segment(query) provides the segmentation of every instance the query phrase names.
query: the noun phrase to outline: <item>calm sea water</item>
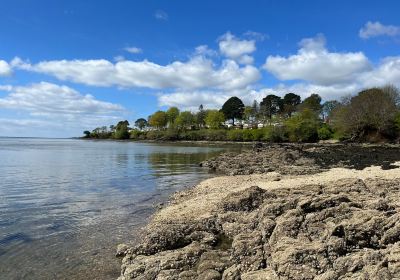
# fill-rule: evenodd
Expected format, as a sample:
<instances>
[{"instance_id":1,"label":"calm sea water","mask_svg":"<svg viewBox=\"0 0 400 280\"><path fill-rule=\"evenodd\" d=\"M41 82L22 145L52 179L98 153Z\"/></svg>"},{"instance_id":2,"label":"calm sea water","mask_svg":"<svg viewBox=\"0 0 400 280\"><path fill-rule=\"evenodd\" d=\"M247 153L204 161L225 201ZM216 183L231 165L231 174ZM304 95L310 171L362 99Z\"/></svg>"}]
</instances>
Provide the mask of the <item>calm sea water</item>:
<instances>
[{"instance_id":1,"label":"calm sea water","mask_svg":"<svg viewBox=\"0 0 400 280\"><path fill-rule=\"evenodd\" d=\"M198 167L198 163L228 149L238 150L238 147L197 146L124 142L39 139L0 138L0 279L115 279L119 274L119 261L114 256L116 244L135 240L138 230L155 210L154 205L167 199L170 194L185 187L191 186L212 175L205 170Z\"/></svg>"}]
</instances>

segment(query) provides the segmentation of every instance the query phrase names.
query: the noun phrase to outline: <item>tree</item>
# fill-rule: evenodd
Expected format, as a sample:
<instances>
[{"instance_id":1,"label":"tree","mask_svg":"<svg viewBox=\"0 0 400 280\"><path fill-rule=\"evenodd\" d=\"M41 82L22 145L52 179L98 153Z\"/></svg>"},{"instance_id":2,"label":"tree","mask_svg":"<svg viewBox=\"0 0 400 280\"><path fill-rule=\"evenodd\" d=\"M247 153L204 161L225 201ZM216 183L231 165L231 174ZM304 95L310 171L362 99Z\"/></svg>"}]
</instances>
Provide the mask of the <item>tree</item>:
<instances>
[{"instance_id":1,"label":"tree","mask_svg":"<svg viewBox=\"0 0 400 280\"><path fill-rule=\"evenodd\" d=\"M206 125L212 129L216 129L220 128L222 124L225 120L225 116L224 115L221 111L215 110L208 110L206 116L205 121Z\"/></svg>"},{"instance_id":2,"label":"tree","mask_svg":"<svg viewBox=\"0 0 400 280\"><path fill-rule=\"evenodd\" d=\"M254 100L252 105L253 115L252 117L255 119L258 117L259 109L259 105L257 101L255 100Z\"/></svg>"},{"instance_id":3,"label":"tree","mask_svg":"<svg viewBox=\"0 0 400 280\"><path fill-rule=\"evenodd\" d=\"M245 120L250 121L250 120L254 115L253 111L253 107L249 106L245 106L244 113L243 115Z\"/></svg>"},{"instance_id":4,"label":"tree","mask_svg":"<svg viewBox=\"0 0 400 280\"><path fill-rule=\"evenodd\" d=\"M193 127L195 120L194 115L189 111L184 111L183 113L182 111L176 119L176 125L180 128L184 129L191 128L192 125Z\"/></svg>"},{"instance_id":5,"label":"tree","mask_svg":"<svg viewBox=\"0 0 400 280\"><path fill-rule=\"evenodd\" d=\"M291 142L315 142L318 138L318 130L320 126L320 122L317 113L307 108L299 113L292 117L288 119L285 123L285 128Z\"/></svg>"},{"instance_id":6,"label":"tree","mask_svg":"<svg viewBox=\"0 0 400 280\"><path fill-rule=\"evenodd\" d=\"M322 108L321 101L321 97L317 94L312 94L304 100L300 105L300 110L303 110L308 109L312 111L317 113L319 115L321 112Z\"/></svg>"},{"instance_id":7,"label":"tree","mask_svg":"<svg viewBox=\"0 0 400 280\"><path fill-rule=\"evenodd\" d=\"M340 104L341 103L335 100L329 100L331 101L326 101L322 106L322 114L323 118L325 121L329 121L330 118L332 113Z\"/></svg>"},{"instance_id":8,"label":"tree","mask_svg":"<svg viewBox=\"0 0 400 280\"><path fill-rule=\"evenodd\" d=\"M136 120L135 123L135 128L136 126L139 130L143 130L146 126L147 128L148 124L147 120L143 118L140 118Z\"/></svg>"},{"instance_id":9,"label":"tree","mask_svg":"<svg viewBox=\"0 0 400 280\"><path fill-rule=\"evenodd\" d=\"M115 132L114 133L114 137L117 139L128 139L129 137L129 123L126 119L125 121L120 121L116 126Z\"/></svg>"},{"instance_id":10,"label":"tree","mask_svg":"<svg viewBox=\"0 0 400 280\"><path fill-rule=\"evenodd\" d=\"M398 113L397 102L399 97L397 92L383 88L372 88L360 92L355 96L350 99L348 103L340 106L334 110L333 115L332 123L335 128L345 136L355 139L363 139L367 137L388 136L393 130L393 123L397 113Z\"/></svg>"},{"instance_id":11,"label":"tree","mask_svg":"<svg viewBox=\"0 0 400 280\"><path fill-rule=\"evenodd\" d=\"M205 121L206 113L207 113L204 109L204 108L202 104L199 106L199 110L196 115L196 121L199 126L199 127L203 127L205 125Z\"/></svg>"},{"instance_id":12,"label":"tree","mask_svg":"<svg viewBox=\"0 0 400 280\"><path fill-rule=\"evenodd\" d=\"M282 102L283 104L283 110L282 108L283 113L287 115L289 117L291 117L293 113L297 110L297 106L301 103L301 98L300 96L293 93L289 93L285 95Z\"/></svg>"},{"instance_id":13,"label":"tree","mask_svg":"<svg viewBox=\"0 0 400 280\"><path fill-rule=\"evenodd\" d=\"M176 107L170 107L166 112L167 121L170 127L171 125L171 128L174 124L176 119L179 115L180 112L178 108Z\"/></svg>"},{"instance_id":14,"label":"tree","mask_svg":"<svg viewBox=\"0 0 400 280\"><path fill-rule=\"evenodd\" d=\"M234 125L235 119L242 119L244 111L244 105L242 101L237 97L230 97L223 105L221 111L227 119L231 119Z\"/></svg>"},{"instance_id":15,"label":"tree","mask_svg":"<svg viewBox=\"0 0 400 280\"><path fill-rule=\"evenodd\" d=\"M149 117L149 125L158 129L166 128L164 127L166 126L168 121L167 116L167 114L163 111L158 111Z\"/></svg>"},{"instance_id":16,"label":"tree","mask_svg":"<svg viewBox=\"0 0 400 280\"><path fill-rule=\"evenodd\" d=\"M281 111L282 105L282 100L279 96L273 95L267 95L260 103L260 108L261 114L271 119L273 115L275 115L279 112Z\"/></svg>"},{"instance_id":17,"label":"tree","mask_svg":"<svg viewBox=\"0 0 400 280\"><path fill-rule=\"evenodd\" d=\"M86 131L83 132L84 136L85 134L84 138L90 138L90 136L91 132L86 130Z\"/></svg>"}]
</instances>

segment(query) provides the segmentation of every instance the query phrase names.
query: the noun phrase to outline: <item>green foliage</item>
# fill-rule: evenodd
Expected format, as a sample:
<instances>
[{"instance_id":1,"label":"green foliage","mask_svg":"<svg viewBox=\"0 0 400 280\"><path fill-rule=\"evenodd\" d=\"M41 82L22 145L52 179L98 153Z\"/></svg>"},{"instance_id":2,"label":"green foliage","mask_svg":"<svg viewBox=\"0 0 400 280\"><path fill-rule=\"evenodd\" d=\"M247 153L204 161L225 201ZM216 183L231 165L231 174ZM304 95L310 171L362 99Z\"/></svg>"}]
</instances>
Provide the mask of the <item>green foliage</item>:
<instances>
[{"instance_id":1,"label":"green foliage","mask_svg":"<svg viewBox=\"0 0 400 280\"><path fill-rule=\"evenodd\" d=\"M285 129L288 135L289 141L294 142L314 142L318 140L318 131L320 124L320 122L316 113L309 109L303 109L302 112L292 117L285 122Z\"/></svg>"},{"instance_id":2,"label":"green foliage","mask_svg":"<svg viewBox=\"0 0 400 280\"><path fill-rule=\"evenodd\" d=\"M282 100L279 96L273 95L267 95L260 103L260 111L262 115L270 119L275 115L281 111L283 105Z\"/></svg>"},{"instance_id":3,"label":"green foliage","mask_svg":"<svg viewBox=\"0 0 400 280\"><path fill-rule=\"evenodd\" d=\"M333 137L333 132L331 128L328 125L324 124L317 130L319 140L325 140L332 139Z\"/></svg>"},{"instance_id":4,"label":"green foliage","mask_svg":"<svg viewBox=\"0 0 400 280\"><path fill-rule=\"evenodd\" d=\"M167 123L171 126L174 126L176 118L178 117L180 112L178 108L176 107L170 107L166 112Z\"/></svg>"},{"instance_id":5,"label":"green foliage","mask_svg":"<svg viewBox=\"0 0 400 280\"><path fill-rule=\"evenodd\" d=\"M195 123L195 118L193 114L189 111L184 111L183 113L182 111L176 119L175 122L178 128L183 129L190 129Z\"/></svg>"},{"instance_id":6,"label":"green foliage","mask_svg":"<svg viewBox=\"0 0 400 280\"><path fill-rule=\"evenodd\" d=\"M149 121L149 125L155 128L160 129L165 128L165 127L167 124L168 118L167 120L167 115L165 112L161 111L157 111L152 115L150 116Z\"/></svg>"},{"instance_id":7,"label":"green foliage","mask_svg":"<svg viewBox=\"0 0 400 280\"><path fill-rule=\"evenodd\" d=\"M199 110L195 116L196 120L197 123L200 128L205 127L203 126L207 123L205 123L205 120L207 113L206 109L205 111L203 106L202 103L199 107Z\"/></svg>"},{"instance_id":8,"label":"green foliage","mask_svg":"<svg viewBox=\"0 0 400 280\"><path fill-rule=\"evenodd\" d=\"M135 129L130 132L130 139L139 140L143 140L145 139L146 133L140 130L136 129Z\"/></svg>"},{"instance_id":9,"label":"green foliage","mask_svg":"<svg viewBox=\"0 0 400 280\"><path fill-rule=\"evenodd\" d=\"M243 141L243 130L237 129L231 129L233 130L228 130L227 135L227 139L231 141L237 141L239 142Z\"/></svg>"},{"instance_id":10,"label":"green foliage","mask_svg":"<svg viewBox=\"0 0 400 280\"><path fill-rule=\"evenodd\" d=\"M84 136L85 134L84 138L90 138L91 132L86 130L86 131L83 132Z\"/></svg>"},{"instance_id":11,"label":"green foliage","mask_svg":"<svg viewBox=\"0 0 400 280\"><path fill-rule=\"evenodd\" d=\"M262 140L265 141L275 143L284 142L288 140L284 127L280 126L271 126L263 129L263 136Z\"/></svg>"},{"instance_id":12,"label":"green foliage","mask_svg":"<svg viewBox=\"0 0 400 280\"><path fill-rule=\"evenodd\" d=\"M222 112L215 110L208 110L206 115L205 120L206 125L210 127L212 129L216 129L220 128L222 123L224 122L225 118L224 114Z\"/></svg>"},{"instance_id":13,"label":"green foliage","mask_svg":"<svg viewBox=\"0 0 400 280\"><path fill-rule=\"evenodd\" d=\"M138 129L142 130L146 127L148 126L147 120L144 119L144 118L140 118L136 120L135 123L135 127L140 128Z\"/></svg>"},{"instance_id":14,"label":"green foliage","mask_svg":"<svg viewBox=\"0 0 400 280\"><path fill-rule=\"evenodd\" d=\"M293 93L289 93L285 95L282 102L283 104L283 113L287 115L289 117L291 117L293 113L297 110L297 106L301 103L301 98L300 96Z\"/></svg>"},{"instance_id":15,"label":"green foliage","mask_svg":"<svg viewBox=\"0 0 400 280\"><path fill-rule=\"evenodd\" d=\"M320 114L322 109L321 101L321 97L317 94L312 94L304 100L299 106L301 111L308 110L309 110L316 113L316 114Z\"/></svg>"},{"instance_id":16,"label":"green foliage","mask_svg":"<svg viewBox=\"0 0 400 280\"><path fill-rule=\"evenodd\" d=\"M242 101L237 97L231 97L224 103L221 110L224 115L227 119L231 119L234 123L235 119L241 119L243 118L244 108L245 107Z\"/></svg>"}]
</instances>

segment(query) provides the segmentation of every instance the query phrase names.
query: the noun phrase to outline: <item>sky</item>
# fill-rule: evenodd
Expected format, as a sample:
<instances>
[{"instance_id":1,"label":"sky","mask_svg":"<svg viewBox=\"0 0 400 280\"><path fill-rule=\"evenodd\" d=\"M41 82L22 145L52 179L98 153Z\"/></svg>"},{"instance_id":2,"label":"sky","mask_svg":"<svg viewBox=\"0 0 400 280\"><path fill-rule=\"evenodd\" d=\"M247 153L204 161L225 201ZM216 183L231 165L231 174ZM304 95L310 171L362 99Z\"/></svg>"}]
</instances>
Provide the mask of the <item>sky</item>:
<instances>
[{"instance_id":1,"label":"sky","mask_svg":"<svg viewBox=\"0 0 400 280\"><path fill-rule=\"evenodd\" d=\"M281 96L292 91L304 98L315 92L325 101L356 93L365 88L390 84L400 87L400 1L289 0L263 1L249 0L245 1L205 0L199 1L67 0L1 0L0 5L0 136L55 137L70 137L82 135L82 131L105 125L110 125L126 119L132 124L139 117L147 118L153 112L175 106L183 110L196 111L201 103L207 109L219 108L230 96L238 96L247 105L270 94Z\"/></svg>"}]
</instances>

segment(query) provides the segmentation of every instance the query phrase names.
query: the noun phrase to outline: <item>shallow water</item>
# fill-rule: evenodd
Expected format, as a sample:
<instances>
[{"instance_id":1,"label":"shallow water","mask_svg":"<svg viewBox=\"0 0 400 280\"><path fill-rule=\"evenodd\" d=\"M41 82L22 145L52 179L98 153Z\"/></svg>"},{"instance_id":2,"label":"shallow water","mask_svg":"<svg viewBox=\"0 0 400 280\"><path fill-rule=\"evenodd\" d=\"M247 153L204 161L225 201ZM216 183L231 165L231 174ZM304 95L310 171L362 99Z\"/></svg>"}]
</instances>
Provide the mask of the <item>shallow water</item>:
<instances>
[{"instance_id":1,"label":"shallow water","mask_svg":"<svg viewBox=\"0 0 400 280\"><path fill-rule=\"evenodd\" d=\"M238 150L238 147L200 146L125 142L72 140L68 139L42 139L0 138L0 279L116 279L119 274L119 261L113 256L117 244L134 239L139 229L153 212L155 204L166 200L171 193L196 183L211 176L206 170L198 167L199 162L227 150Z\"/></svg>"}]
</instances>

